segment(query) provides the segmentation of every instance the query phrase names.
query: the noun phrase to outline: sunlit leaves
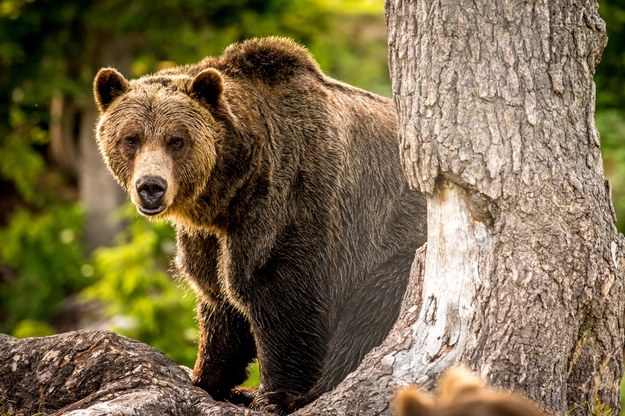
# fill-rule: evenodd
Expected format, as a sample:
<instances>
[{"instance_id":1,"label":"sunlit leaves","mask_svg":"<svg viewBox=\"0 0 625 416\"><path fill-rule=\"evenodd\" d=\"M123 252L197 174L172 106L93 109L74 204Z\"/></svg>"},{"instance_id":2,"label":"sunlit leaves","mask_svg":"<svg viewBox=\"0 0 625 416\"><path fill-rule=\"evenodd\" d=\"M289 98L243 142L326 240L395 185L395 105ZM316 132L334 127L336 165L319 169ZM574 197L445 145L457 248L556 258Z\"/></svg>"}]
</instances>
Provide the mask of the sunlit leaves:
<instances>
[{"instance_id":1,"label":"sunlit leaves","mask_svg":"<svg viewBox=\"0 0 625 416\"><path fill-rule=\"evenodd\" d=\"M98 301L103 305L107 321L106 326L123 334L148 343L168 355L177 362L192 367L195 358L197 333L194 317L195 294L182 282L174 281L167 271L167 266L173 257L174 237L171 229L166 223L152 223L140 218L134 218L134 208L126 208L126 214L130 225L115 246L99 248L94 254L94 265L97 281L83 292L85 298Z\"/></svg>"},{"instance_id":2,"label":"sunlit leaves","mask_svg":"<svg viewBox=\"0 0 625 416\"><path fill-rule=\"evenodd\" d=\"M68 293L75 292L91 283L91 279L81 274L81 267L87 262L82 244L79 238L83 216L82 208L76 206L64 207L56 205L49 208L46 212L36 214L22 209L14 214L9 227L0 230L0 262L11 270L11 281L4 283L0 292L0 314L5 315L0 327L0 332L13 333L15 325L24 320L45 321L57 312Z\"/></svg>"}]
</instances>

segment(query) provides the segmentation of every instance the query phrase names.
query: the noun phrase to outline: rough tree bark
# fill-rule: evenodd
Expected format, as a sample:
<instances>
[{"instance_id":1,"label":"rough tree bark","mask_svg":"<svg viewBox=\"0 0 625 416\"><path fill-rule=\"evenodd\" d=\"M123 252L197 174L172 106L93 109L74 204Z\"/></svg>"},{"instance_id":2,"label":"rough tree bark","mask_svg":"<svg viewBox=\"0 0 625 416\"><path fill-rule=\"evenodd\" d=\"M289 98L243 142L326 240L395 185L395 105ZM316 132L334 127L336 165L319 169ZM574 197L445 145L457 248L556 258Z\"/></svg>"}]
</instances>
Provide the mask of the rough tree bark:
<instances>
[{"instance_id":1,"label":"rough tree bark","mask_svg":"<svg viewBox=\"0 0 625 416\"><path fill-rule=\"evenodd\" d=\"M606 405L618 410L618 385L623 374L624 312L623 238L617 233L608 184L604 180L598 135L594 123L594 71L606 42L605 25L598 15L596 0L407 1L389 0L386 7L393 91L399 114L403 165L412 185L428 194L428 249L426 257L422 309L413 330L417 342L399 359L393 375L430 384L439 372L456 361L466 362L498 386L521 389L556 414L578 406L578 414L590 414Z\"/></svg>"},{"instance_id":2,"label":"rough tree bark","mask_svg":"<svg viewBox=\"0 0 625 416\"><path fill-rule=\"evenodd\" d=\"M603 179L599 143L593 120L594 94L592 75L605 41L603 22L598 17L594 0L466 1L387 0L387 18L393 86L399 114L404 167L413 185L428 194L428 249L418 250L399 320L386 341L367 356L359 368L336 389L295 414L302 415L391 415L389 402L397 386L415 381L430 387L442 369L458 361L465 362L499 386L521 389L558 415L579 404L575 413L587 415L606 405L618 410L618 385L622 372L625 293L623 259L624 238L616 232L608 187ZM248 410L212 401L208 395L192 386L185 371L149 347L108 332L85 331L38 339L18 340L0 335L0 409L19 415L34 412L80 415L126 414L176 414L215 415L256 414Z\"/></svg>"},{"instance_id":3,"label":"rough tree bark","mask_svg":"<svg viewBox=\"0 0 625 416\"><path fill-rule=\"evenodd\" d=\"M108 331L79 331L49 337L18 340L0 333L0 413L12 415L111 415L163 415L254 414L248 410L224 403L217 404L202 390L192 385L187 370L177 365L149 346ZM220 409L221 413L210 413L213 407Z\"/></svg>"}]
</instances>

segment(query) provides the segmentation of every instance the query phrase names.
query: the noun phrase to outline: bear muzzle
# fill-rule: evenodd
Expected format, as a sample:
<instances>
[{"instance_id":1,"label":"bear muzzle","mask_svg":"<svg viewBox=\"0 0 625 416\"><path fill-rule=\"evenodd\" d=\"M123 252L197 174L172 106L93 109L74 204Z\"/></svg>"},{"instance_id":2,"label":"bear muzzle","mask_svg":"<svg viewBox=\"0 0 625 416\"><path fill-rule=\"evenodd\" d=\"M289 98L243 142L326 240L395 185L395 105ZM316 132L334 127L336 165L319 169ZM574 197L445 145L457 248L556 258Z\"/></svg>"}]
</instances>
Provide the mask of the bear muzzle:
<instances>
[{"instance_id":1,"label":"bear muzzle","mask_svg":"<svg viewBox=\"0 0 625 416\"><path fill-rule=\"evenodd\" d=\"M162 212L166 209L165 196L168 185L166 180L159 176L143 176L137 180L135 185L138 198L137 208L142 214L150 216L156 215Z\"/></svg>"}]
</instances>

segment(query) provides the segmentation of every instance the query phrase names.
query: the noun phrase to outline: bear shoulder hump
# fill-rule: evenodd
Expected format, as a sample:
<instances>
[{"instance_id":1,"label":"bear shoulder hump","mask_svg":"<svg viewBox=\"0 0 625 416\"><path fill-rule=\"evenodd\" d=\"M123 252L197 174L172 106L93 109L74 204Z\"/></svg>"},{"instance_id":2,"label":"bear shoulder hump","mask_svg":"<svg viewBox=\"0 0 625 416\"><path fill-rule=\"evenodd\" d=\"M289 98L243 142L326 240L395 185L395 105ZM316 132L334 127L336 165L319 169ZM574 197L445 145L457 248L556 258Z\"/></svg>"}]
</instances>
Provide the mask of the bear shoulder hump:
<instances>
[{"instance_id":1,"label":"bear shoulder hump","mask_svg":"<svg viewBox=\"0 0 625 416\"><path fill-rule=\"evenodd\" d=\"M218 68L229 75L234 76L258 79L270 85L286 82L301 74L310 74L322 78L322 73L317 63L306 48L289 39L280 37L265 37L252 39L232 45L225 50L220 60Z\"/></svg>"}]
</instances>

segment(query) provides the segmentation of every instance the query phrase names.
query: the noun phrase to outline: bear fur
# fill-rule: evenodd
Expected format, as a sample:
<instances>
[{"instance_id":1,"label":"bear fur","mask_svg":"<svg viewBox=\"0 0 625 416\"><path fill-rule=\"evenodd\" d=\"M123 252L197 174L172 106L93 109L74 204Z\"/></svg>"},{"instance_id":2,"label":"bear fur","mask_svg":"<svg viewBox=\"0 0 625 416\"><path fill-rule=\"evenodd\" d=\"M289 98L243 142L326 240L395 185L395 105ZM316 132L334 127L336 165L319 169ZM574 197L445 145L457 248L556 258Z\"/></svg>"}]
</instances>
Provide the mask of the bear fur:
<instances>
[{"instance_id":1,"label":"bear fur","mask_svg":"<svg viewBox=\"0 0 625 416\"><path fill-rule=\"evenodd\" d=\"M465 366L459 365L445 371L438 382L435 398L417 386L409 386L399 390L394 401L395 416L546 416L542 409L535 403L523 396L512 392L495 390L487 386L481 378Z\"/></svg>"},{"instance_id":2,"label":"bear fur","mask_svg":"<svg viewBox=\"0 0 625 416\"><path fill-rule=\"evenodd\" d=\"M97 126L97 141L107 166L144 216L171 221L177 232L176 269L192 283L198 294L197 314L200 331L199 349L192 380L217 399L246 402L256 409L286 414L333 388L360 363L365 354L383 341L397 317L416 249L426 241L426 209L423 195L410 189L400 166L396 113L392 101L326 77L306 49L288 40L272 37L245 41L227 48L221 57L209 57L197 64L177 67L129 81L113 68L101 69L94 80L94 92L101 117ZM261 385L257 391L235 389L246 377L246 367L256 356L259 362Z\"/></svg>"}]
</instances>

